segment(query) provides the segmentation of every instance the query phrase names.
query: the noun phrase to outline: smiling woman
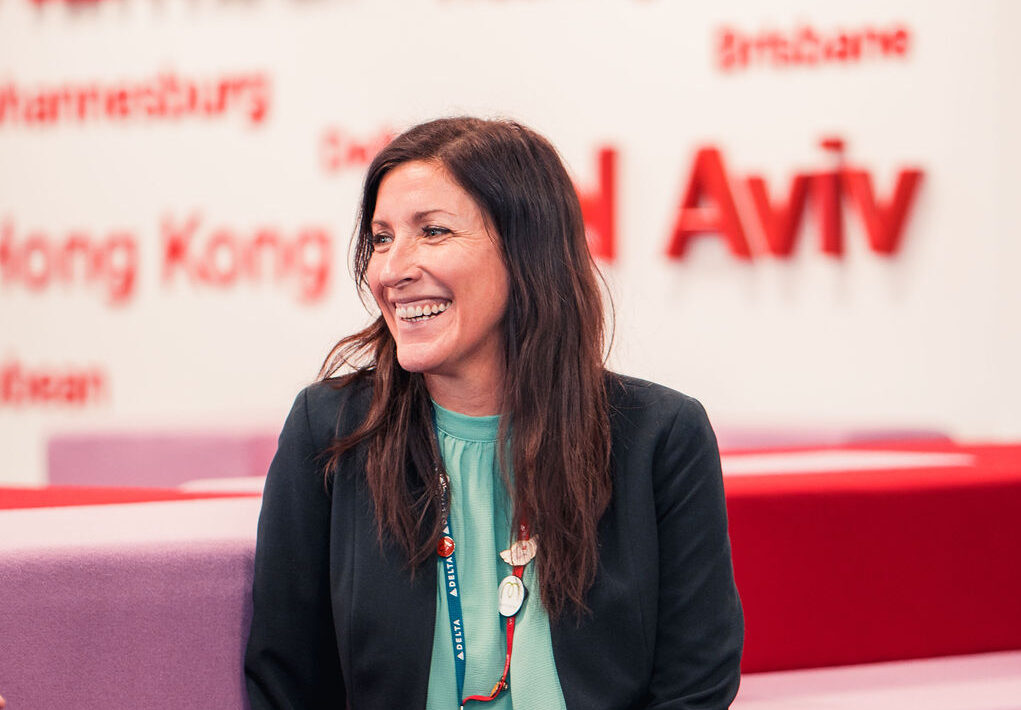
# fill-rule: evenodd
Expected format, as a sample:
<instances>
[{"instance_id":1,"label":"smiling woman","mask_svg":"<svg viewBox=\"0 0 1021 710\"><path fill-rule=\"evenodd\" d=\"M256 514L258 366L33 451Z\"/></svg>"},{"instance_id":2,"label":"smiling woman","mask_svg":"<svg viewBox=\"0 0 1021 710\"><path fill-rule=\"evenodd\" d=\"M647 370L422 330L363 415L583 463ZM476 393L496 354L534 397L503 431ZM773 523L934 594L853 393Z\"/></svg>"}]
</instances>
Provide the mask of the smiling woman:
<instances>
[{"instance_id":1,"label":"smiling woman","mask_svg":"<svg viewBox=\"0 0 1021 710\"><path fill-rule=\"evenodd\" d=\"M373 247L365 277L396 344L398 362L406 371L423 373L431 398L445 408L471 415L499 414L505 364L502 323L508 300L508 275L497 238L487 226L485 216L469 195L448 176L441 163L414 161L395 166L381 181L371 226Z\"/></svg>"},{"instance_id":2,"label":"smiling woman","mask_svg":"<svg viewBox=\"0 0 1021 710\"><path fill-rule=\"evenodd\" d=\"M608 372L604 368L602 304L576 192L553 146L533 131L513 122L458 118L422 123L396 138L372 161L364 186L354 262L356 279L380 309L373 325L338 342L322 367L321 381L300 393L284 427L266 485L256 551L253 616L245 667L252 709L314 707L449 709L491 702L490 708L727 708L737 691L743 631L741 608L734 585L718 452L705 412L695 400L661 386Z\"/></svg>"}]
</instances>

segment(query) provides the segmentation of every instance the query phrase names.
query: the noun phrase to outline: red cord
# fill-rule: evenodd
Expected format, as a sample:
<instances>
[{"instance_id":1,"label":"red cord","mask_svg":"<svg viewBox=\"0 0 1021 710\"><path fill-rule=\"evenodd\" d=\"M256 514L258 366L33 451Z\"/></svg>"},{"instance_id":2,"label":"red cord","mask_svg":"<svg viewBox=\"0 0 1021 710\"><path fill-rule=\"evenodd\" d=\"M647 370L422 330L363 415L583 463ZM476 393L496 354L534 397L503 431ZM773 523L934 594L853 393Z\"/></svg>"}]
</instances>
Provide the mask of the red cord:
<instances>
[{"instance_id":1,"label":"red cord","mask_svg":"<svg viewBox=\"0 0 1021 710\"><path fill-rule=\"evenodd\" d=\"M516 615L507 618L506 632L507 648L504 667L501 677L496 683L488 696L480 695L475 695L464 698L461 704L462 708L468 701L486 702L495 700L507 686L507 678L509 674L513 645L513 639ZM527 540L529 535L527 524L522 522L519 535L519 540ZM524 565L514 567L512 572L518 579L522 578Z\"/></svg>"}]
</instances>

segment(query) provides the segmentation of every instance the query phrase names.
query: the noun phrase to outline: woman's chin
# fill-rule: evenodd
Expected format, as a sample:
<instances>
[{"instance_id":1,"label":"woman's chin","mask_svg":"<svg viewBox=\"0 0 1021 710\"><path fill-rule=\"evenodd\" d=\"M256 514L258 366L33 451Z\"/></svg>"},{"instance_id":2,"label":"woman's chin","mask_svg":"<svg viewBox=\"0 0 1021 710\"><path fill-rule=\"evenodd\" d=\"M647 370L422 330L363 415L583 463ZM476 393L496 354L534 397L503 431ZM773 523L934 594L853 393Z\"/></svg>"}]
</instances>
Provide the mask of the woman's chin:
<instances>
[{"instance_id":1,"label":"woman's chin","mask_svg":"<svg viewBox=\"0 0 1021 710\"><path fill-rule=\"evenodd\" d=\"M399 365L405 370L414 373L428 374L435 369L439 364L436 357L430 353L420 351L423 349L416 347L404 348L398 347L397 357Z\"/></svg>"}]
</instances>

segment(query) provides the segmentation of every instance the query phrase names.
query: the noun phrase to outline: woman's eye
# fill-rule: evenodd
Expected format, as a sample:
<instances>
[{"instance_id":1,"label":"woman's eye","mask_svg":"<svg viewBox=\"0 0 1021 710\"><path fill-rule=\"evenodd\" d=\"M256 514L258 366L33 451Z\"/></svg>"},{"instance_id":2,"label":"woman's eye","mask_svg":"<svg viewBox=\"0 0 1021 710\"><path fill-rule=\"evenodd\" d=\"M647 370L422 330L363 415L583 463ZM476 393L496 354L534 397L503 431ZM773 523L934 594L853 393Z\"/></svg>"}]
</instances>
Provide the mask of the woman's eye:
<instances>
[{"instance_id":1,"label":"woman's eye","mask_svg":"<svg viewBox=\"0 0 1021 710\"><path fill-rule=\"evenodd\" d=\"M383 233L373 234L371 240L372 245L375 250L389 245L393 239L391 235Z\"/></svg>"},{"instance_id":2,"label":"woman's eye","mask_svg":"<svg viewBox=\"0 0 1021 710\"><path fill-rule=\"evenodd\" d=\"M445 235L450 233L450 230L446 228L433 226L423 227L423 235L430 237L435 237Z\"/></svg>"}]
</instances>

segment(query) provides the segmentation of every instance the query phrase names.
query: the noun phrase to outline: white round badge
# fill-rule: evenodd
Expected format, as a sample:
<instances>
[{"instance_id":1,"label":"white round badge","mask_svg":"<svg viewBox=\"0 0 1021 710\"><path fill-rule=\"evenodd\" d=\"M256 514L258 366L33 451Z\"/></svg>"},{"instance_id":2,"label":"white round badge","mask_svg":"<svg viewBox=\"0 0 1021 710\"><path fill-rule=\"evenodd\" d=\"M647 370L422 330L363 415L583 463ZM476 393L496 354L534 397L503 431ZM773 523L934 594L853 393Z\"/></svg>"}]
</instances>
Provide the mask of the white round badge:
<instances>
[{"instance_id":1,"label":"white round badge","mask_svg":"<svg viewBox=\"0 0 1021 710\"><path fill-rule=\"evenodd\" d=\"M526 594L526 589L521 579L513 575L509 575L502 580L498 589L498 609L500 614L506 617L514 616L520 609L524 601Z\"/></svg>"}]
</instances>

